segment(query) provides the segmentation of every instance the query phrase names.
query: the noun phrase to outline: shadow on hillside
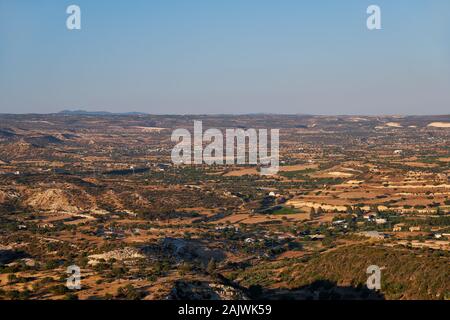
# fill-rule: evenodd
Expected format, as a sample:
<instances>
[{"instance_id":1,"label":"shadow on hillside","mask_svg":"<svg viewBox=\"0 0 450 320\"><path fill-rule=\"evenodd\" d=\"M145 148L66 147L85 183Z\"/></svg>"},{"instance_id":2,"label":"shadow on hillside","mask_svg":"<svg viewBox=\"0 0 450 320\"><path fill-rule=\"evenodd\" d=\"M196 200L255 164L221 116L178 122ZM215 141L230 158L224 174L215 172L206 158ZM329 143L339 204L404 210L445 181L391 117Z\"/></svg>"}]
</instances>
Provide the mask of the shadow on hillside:
<instances>
[{"instance_id":1,"label":"shadow on hillside","mask_svg":"<svg viewBox=\"0 0 450 320\"><path fill-rule=\"evenodd\" d=\"M275 300L386 300L383 294L374 290L370 290L364 286L355 287L347 286L339 286L334 282L326 280L319 280L307 285L290 290L284 289L270 289L268 290L255 286L249 288L249 294L252 299Z\"/></svg>"},{"instance_id":2,"label":"shadow on hillside","mask_svg":"<svg viewBox=\"0 0 450 320\"><path fill-rule=\"evenodd\" d=\"M22 251L8 250L0 250L0 265L3 265L8 264L15 261L16 260L26 258L30 257L29 256L29 255Z\"/></svg>"},{"instance_id":3,"label":"shadow on hillside","mask_svg":"<svg viewBox=\"0 0 450 320\"><path fill-rule=\"evenodd\" d=\"M385 300L384 294L371 290L364 286L355 287L347 286L339 286L334 282L326 280L320 280L304 286L290 290L284 289L264 289L260 286L252 286L249 288L245 288L219 275L214 276L214 283L224 285L233 288L238 297L242 298L244 297L253 300ZM216 290L212 290L211 284L206 281L177 281L174 286L168 298L172 300L220 300L221 297L217 294Z\"/></svg>"}]
</instances>

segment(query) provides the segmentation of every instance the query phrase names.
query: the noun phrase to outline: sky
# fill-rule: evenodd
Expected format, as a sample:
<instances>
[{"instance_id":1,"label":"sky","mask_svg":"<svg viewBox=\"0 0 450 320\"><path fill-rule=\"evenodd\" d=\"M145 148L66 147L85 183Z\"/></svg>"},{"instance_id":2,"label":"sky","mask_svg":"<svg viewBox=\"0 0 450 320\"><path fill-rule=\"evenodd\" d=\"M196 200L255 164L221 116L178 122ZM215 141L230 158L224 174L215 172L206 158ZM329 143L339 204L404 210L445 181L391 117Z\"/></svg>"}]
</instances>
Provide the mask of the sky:
<instances>
[{"instance_id":1,"label":"sky","mask_svg":"<svg viewBox=\"0 0 450 320\"><path fill-rule=\"evenodd\" d=\"M305 114L357 114L361 115L384 114L450 114L450 0L149 0L0 0L0 113L50 113L68 109L119 112L143 112L153 114L238 114L261 113ZM66 25L66 8L73 3L81 7L81 30L67 30ZM381 8L382 30L367 30L367 7L373 3Z\"/></svg>"}]
</instances>

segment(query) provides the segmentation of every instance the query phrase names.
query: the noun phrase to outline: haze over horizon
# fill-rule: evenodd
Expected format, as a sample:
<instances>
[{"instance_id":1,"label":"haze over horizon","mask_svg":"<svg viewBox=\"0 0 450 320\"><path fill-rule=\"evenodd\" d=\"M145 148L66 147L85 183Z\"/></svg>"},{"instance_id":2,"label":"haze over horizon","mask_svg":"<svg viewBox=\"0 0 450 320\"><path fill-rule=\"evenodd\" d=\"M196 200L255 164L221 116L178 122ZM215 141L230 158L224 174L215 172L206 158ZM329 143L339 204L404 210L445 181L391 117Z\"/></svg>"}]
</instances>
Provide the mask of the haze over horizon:
<instances>
[{"instance_id":1,"label":"haze over horizon","mask_svg":"<svg viewBox=\"0 0 450 320\"><path fill-rule=\"evenodd\" d=\"M450 99L450 2L442 0L389 1L385 0L314 1L304 2L286 0L279 2L264 0L214 2L205 0L183 1L179 0L131 1L58 1L0 0L0 113L56 113L66 109L120 113L137 112L152 114L249 114L256 113L279 114L341 115L444 115L449 113ZM69 32L66 27L66 8L72 4L80 5L82 15L82 30ZM380 5L382 12L382 30L370 31L366 28L366 8L372 4Z\"/></svg>"},{"instance_id":2,"label":"haze over horizon","mask_svg":"<svg viewBox=\"0 0 450 320\"><path fill-rule=\"evenodd\" d=\"M335 116L352 117L393 117L436 116L450 116L449 112L445 113L427 114L358 114L342 114L338 113L332 114L297 113L280 113L258 112L253 112L245 113L247 112L223 113L151 113L140 111L114 111L90 109L86 110L82 109L65 109L54 112L18 112L14 113L4 112L0 112L0 115L30 115L34 114L39 115L53 115L57 114L78 115L147 115L149 116L154 115L158 116L162 115L175 116L218 116L223 115L223 116L246 115L259 115L302 116L306 116L331 117Z\"/></svg>"}]
</instances>

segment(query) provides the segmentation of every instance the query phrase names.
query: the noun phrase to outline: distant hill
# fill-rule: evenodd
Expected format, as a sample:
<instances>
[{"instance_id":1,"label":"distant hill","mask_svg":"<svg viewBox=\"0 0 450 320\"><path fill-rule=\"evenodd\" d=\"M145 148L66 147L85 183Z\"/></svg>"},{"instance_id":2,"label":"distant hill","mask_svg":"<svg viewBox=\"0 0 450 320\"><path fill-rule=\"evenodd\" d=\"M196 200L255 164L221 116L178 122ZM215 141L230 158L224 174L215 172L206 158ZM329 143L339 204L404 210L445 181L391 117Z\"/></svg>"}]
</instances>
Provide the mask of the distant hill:
<instances>
[{"instance_id":1,"label":"distant hill","mask_svg":"<svg viewBox=\"0 0 450 320\"><path fill-rule=\"evenodd\" d=\"M65 110L58 112L58 114L69 115L90 115L97 116L116 115L146 115L146 113L138 112L137 112L115 113L106 111L95 111L77 110Z\"/></svg>"},{"instance_id":2,"label":"distant hill","mask_svg":"<svg viewBox=\"0 0 450 320\"><path fill-rule=\"evenodd\" d=\"M18 135L10 130L7 129L3 130L5 129L0 129L0 137L1 137L9 138L14 137Z\"/></svg>"}]
</instances>

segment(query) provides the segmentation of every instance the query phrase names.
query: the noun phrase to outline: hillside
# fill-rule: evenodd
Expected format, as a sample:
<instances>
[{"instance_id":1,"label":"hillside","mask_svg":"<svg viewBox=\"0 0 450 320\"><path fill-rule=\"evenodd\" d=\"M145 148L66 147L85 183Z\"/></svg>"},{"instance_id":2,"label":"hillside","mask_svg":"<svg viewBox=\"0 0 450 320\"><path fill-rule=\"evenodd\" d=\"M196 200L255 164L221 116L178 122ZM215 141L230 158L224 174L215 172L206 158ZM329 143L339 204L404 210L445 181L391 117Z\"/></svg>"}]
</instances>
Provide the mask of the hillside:
<instances>
[{"instance_id":1,"label":"hillside","mask_svg":"<svg viewBox=\"0 0 450 320\"><path fill-rule=\"evenodd\" d=\"M292 297L296 297L306 289L310 290L309 284L323 282L342 287L361 289L365 286L368 277L366 270L368 265L378 265L382 270L381 284L382 288L380 293L387 299L448 299L450 295L450 285L448 281L450 274L448 253L440 252L431 252L419 250L413 251L400 248L389 248L380 246L360 245L353 245L339 248L313 257L304 262L297 260L286 260L276 263L262 264L248 270L239 276L241 284L245 286L256 285L262 283L267 285L271 290L267 291L269 295L275 295L283 289L289 290ZM320 291L328 288L324 287L311 288Z\"/></svg>"}]
</instances>

